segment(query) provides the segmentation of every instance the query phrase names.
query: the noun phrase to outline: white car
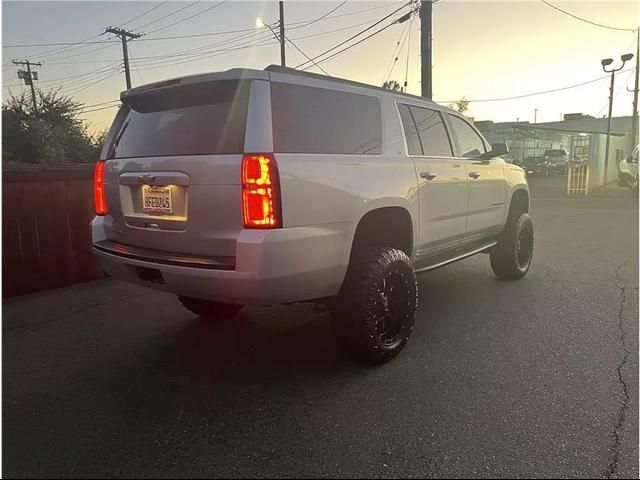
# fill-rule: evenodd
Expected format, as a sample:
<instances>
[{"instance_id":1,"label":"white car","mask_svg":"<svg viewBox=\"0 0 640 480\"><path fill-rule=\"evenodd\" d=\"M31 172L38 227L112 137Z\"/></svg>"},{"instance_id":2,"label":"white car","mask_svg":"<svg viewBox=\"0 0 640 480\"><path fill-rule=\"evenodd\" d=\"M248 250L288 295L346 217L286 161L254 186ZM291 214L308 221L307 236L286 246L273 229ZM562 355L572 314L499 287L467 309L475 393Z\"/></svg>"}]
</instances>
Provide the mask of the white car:
<instances>
[{"instance_id":1,"label":"white car","mask_svg":"<svg viewBox=\"0 0 640 480\"><path fill-rule=\"evenodd\" d=\"M469 121L456 112L421 98L359 83L273 66L262 71L245 69L185 77L134 88L121 94L123 105L117 115L96 168L94 187L96 215L92 223L93 247L102 267L114 277L176 294L186 308L206 318L233 317L243 306L311 302L332 308L338 342L351 355L374 362L388 361L404 347L412 331L418 300L416 275L478 253L489 253L493 270L500 278L517 279L528 273L533 251L533 226L529 213L529 192L524 170L499 158L508 152L504 144L489 145Z\"/></svg>"},{"instance_id":2,"label":"white car","mask_svg":"<svg viewBox=\"0 0 640 480\"><path fill-rule=\"evenodd\" d=\"M631 188L634 192L638 192L639 174L638 170L639 156L639 152L640 146L636 146L633 151L628 157L620 162L618 172L618 186L625 186Z\"/></svg>"}]
</instances>

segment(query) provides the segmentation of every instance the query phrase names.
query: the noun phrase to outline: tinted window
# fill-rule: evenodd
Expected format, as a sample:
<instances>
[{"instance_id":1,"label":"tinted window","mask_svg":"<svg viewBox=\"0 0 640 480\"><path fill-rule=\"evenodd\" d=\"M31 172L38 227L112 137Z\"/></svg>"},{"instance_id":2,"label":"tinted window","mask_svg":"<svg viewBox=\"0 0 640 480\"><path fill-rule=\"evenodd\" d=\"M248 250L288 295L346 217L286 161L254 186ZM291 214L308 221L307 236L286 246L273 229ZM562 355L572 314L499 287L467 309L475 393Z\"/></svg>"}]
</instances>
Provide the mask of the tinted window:
<instances>
[{"instance_id":1,"label":"tinted window","mask_svg":"<svg viewBox=\"0 0 640 480\"><path fill-rule=\"evenodd\" d=\"M423 153L415 123L407 105L399 104L398 107L407 143L408 153L410 155L422 155Z\"/></svg>"},{"instance_id":2,"label":"tinted window","mask_svg":"<svg viewBox=\"0 0 640 480\"><path fill-rule=\"evenodd\" d=\"M461 156L470 158L477 157L486 152L483 140L481 138L475 130L466 122L458 117L449 114L449 118L460 149Z\"/></svg>"},{"instance_id":3,"label":"tinted window","mask_svg":"<svg viewBox=\"0 0 640 480\"><path fill-rule=\"evenodd\" d=\"M374 97L331 90L297 85L271 82L274 151L280 153L366 154L381 154L381 116L379 100Z\"/></svg>"},{"instance_id":4,"label":"tinted window","mask_svg":"<svg viewBox=\"0 0 640 480\"><path fill-rule=\"evenodd\" d=\"M249 88L250 83L234 81L221 81L173 88L163 91L143 93L126 100L126 116L120 119L121 123L109 149L109 158L120 158L177 155L242 153L244 149L244 140Z\"/></svg>"},{"instance_id":5,"label":"tinted window","mask_svg":"<svg viewBox=\"0 0 640 480\"><path fill-rule=\"evenodd\" d=\"M452 151L448 136L440 113L429 109L411 106L410 109L416 124L424 155L429 156L443 156L448 157L452 156Z\"/></svg>"}]
</instances>

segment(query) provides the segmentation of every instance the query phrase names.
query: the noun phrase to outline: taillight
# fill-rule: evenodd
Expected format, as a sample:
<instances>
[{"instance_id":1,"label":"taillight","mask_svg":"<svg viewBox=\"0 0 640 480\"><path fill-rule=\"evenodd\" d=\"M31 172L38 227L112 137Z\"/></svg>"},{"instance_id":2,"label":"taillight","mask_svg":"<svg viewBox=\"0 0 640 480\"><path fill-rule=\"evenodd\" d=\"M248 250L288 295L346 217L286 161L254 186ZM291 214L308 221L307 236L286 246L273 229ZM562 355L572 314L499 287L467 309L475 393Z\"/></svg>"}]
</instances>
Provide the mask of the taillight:
<instances>
[{"instance_id":1,"label":"taillight","mask_svg":"<svg viewBox=\"0 0 640 480\"><path fill-rule=\"evenodd\" d=\"M96 163L94 171L94 206L96 215L102 216L108 213L104 183L104 179L106 164L106 162L101 160Z\"/></svg>"},{"instance_id":2,"label":"taillight","mask_svg":"<svg viewBox=\"0 0 640 480\"><path fill-rule=\"evenodd\" d=\"M280 208L277 167L273 156L268 154L252 154L244 156L242 163L242 196L243 218L245 228L276 228L281 227L282 223Z\"/></svg>"}]
</instances>

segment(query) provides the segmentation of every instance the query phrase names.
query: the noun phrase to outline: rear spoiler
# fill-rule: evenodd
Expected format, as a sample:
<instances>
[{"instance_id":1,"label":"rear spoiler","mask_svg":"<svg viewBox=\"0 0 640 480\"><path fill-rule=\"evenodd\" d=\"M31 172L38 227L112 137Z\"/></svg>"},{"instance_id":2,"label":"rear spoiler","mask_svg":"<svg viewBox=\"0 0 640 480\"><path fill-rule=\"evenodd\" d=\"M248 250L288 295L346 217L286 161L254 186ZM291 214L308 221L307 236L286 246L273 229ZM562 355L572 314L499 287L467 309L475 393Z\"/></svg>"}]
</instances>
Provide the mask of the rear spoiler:
<instances>
[{"instance_id":1,"label":"rear spoiler","mask_svg":"<svg viewBox=\"0 0 640 480\"><path fill-rule=\"evenodd\" d=\"M194 75L176 78L148 84L121 92L120 98L123 103L127 103L127 100L139 95L143 95L147 93L163 91L182 86L226 80L254 80L269 80L268 73L260 70L246 69L231 69L226 71Z\"/></svg>"}]
</instances>

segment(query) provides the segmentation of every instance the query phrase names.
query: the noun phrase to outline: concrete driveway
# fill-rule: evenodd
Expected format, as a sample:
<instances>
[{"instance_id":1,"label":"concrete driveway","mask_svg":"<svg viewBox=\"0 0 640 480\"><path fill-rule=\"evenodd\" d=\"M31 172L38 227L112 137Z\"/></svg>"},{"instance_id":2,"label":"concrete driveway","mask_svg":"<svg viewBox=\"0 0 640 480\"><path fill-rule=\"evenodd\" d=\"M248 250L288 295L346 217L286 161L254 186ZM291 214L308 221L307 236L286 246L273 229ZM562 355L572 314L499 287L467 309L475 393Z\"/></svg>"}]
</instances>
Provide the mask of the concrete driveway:
<instances>
[{"instance_id":1,"label":"concrete driveway","mask_svg":"<svg viewBox=\"0 0 640 480\"><path fill-rule=\"evenodd\" d=\"M215 324L184 311L172 296L109 280L7 300L3 306L3 474L7 477L466 477L638 477L638 204L627 190L567 200L552 179L533 181L536 246L531 274L520 282L500 282L492 275L487 256L481 255L420 277L420 309L413 336L406 349L390 364L371 368L344 359L333 343L328 314L314 314L310 306L246 308L234 322Z\"/></svg>"}]
</instances>

